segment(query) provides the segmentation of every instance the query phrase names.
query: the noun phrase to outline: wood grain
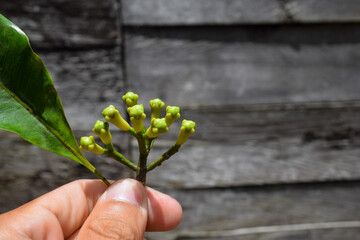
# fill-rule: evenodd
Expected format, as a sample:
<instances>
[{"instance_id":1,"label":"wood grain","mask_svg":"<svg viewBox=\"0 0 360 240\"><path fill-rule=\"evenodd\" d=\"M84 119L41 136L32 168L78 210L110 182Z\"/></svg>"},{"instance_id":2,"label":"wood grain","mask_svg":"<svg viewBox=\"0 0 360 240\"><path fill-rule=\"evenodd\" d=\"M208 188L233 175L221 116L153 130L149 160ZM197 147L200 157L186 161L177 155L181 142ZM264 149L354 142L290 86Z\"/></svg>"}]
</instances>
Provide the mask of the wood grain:
<instances>
[{"instance_id":1,"label":"wood grain","mask_svg":"<svg viewBox=\"0 0 360 240\"><path fill-rule=\"evenodd\" d=\"M118 66L120 65L119 51L116 47L112 49L84 50L82 51L68 51L54 52L40 51L39 53L53 79L54 83L64 107L65 113L72 128L78 130L91 130L97 120L103 120L101 113L103 109L111 104L115 105L122 112L126 111L123 103L121 97L124 93L124 84L121 70Z\"/></svg>"},{"instance_id":2,"label":"wood grain","mask_svg":"<svg viewBox=\"0 0 360 240\"><path fill-rule=\"evenodd\" d=\"M359 44L306 44L295 47L288 44L273 44L242 42L226 42L209 40L205 38L201 40L167 38L163 36L159 38L133 34L128 37L127 57L128 75L130 89L136 90L144 100L159 97L171 105L210 105L294 102L359 100L358 90L360 87L358 79L360 62Z\"/></svg>"},{"instance_id":3,"label":"wood grain","mask_svg":"<svg viewBox=\"0 0 360 240\"><path fill-rule=\"evenodd\" d=\"M222 1L210 0L185 0L181 1L171 0L150 0L146 1L136 0L123 0L124 16L124 24L129 25L206 25L249 24L258 24L291 23L295 22L306 23L331 22L358 22L360 18L359 14L360 6L359 2L355 0L290 0L263 0L259 1L243 0L226 0Z\"/></svg>"},{"instance_id":4,"label":"wood grain","mask_svg":"<svg viewBox=\"0 0 360 240\"><path fill-rule=\"evenodd\" d=\"M194 120L197 124L195 133L179 152L160 167L149 173L148 181L151 185L175 188L220 187L246 185L285 183L349 180L359 179L360 166L358 162L360 141L360 106L357 102L324 103L260 105L205 107L182 111L182 118ZM151 159L161 154L175 142L179 127L177 122L166 138L160 136L154 146Z\"/></svg>"},{"instance_id":5,"label":"wood grain","mask_svg":"<svg viewBox=\"0 0 360 240\"><path fill-rule=\"evenodd\" d=\"M0 213L13 209L43 194L71 181L79 179L97 179L93 173L80 164L72 160L41 149L36 146L29 143L16 134L0 130L0 150L1 154L0 161ZM134 177L134 173L112 159L87 152L83 152L87 159L108 179L117 179L127 177ZM119 132L113 132L112 136L116 142L115 147L126 156L130 156L127 149L128 141L127 135ZM93 133L90 131L75 131L75 137L79 140L81 136L87 136Z\"/></svg>"},{"instance_id":6,"label":"wood grain","mask_svg":"<svg viewBox=\"0 0 360 240\"><path fill-rule=\"evenodd\" d=\"M227 229L227 230L251 227L311 223L331 222L338 221L354 221L360 219L358 212L359 204L359 182L347 182L342 183L304 184L252 187L186 190L168 191L168 193L178 199L182 205L184 210L183 220L179 227L168 235L165 233L156 235L153 239L200 239L195 237L191 238L176 238L187 232L198 232L196 231L209 232ZM231 239L263 239L292 239L291 236L298 236L296 239L314 234L313 239L322 239L321 236L333 235L331 230L326 233L326 231L296 232L290 233L266 234L242 236L230 238ZM359 231L359 229L344 229L339 232L350 232L347 239L351 239L351 235ZM225 239L219 233L219 238L203 238L206 239Z\"/></svg>"},{"instance_id":7,"label":"wood grain","mask_svg":"<svg viewBox=\"0 0 360 240\"><path fill-rule=\"evenodd\" d=\"M347 0L343 1L335 0L290 0L285 2L284 6L289 16L293 21L306 23L329 22L331 23L336 22L360 22L360 17L358 13L360 9L360 5L359 1L353 0Z\"/></svg>"},{"instance_id":8,"label":"wood grain","mask_svg":"<svg viewBox=\"0 0 360 240\"><path fill-rule=\"evenodd\" d=\"M148 174L148 182L151 186L181 189L190 189L202 187L221 187L276 184L285 183L334 181L359 179L360 166L358 161L360 141L360 105L355 103L349 104L340 103L329 105L312 104L304 105L291 105L254 106L232 107L227 112L225 108L211 108L188 110L182 112L183 117L194 119L197 123L196 132L178 153L160 167ZM33 177L39 170L44 168L44 162L57 169L57 162L52 155L33 146L19 142L19 138L6 135L2 138L3 153L1 159L3 176L7 178L16 177ZM175 122L167 138L159 137L150 156L149 161L153 160L168 149L175 141L179 125ZM117 176L117 170L110 167L112 162L108 161L109 168L103 170L105 176L116 179L123 175L120 171ZM127 152L127 134L114 141L121 152ZM135 141L133 143L134 149L130 158L136 159L138 155ZM77 136L91 135L91 127ZM88 154L89 160L100 159L96 155ZM82 174L74 173L73 178L80 178ZM120 134L112 128L112 135ZM71 175L66 175L65 179L69 179ZM90 172L86 177L93 177ZM36 160L40 164L32 164ZM226 122L220 116L225 116ZM13 157L16 161L10 161ZM68 164L69 160L64 160Z\"/></svg>"},{"instance_id":9,"label":"wood grain","mask_svg":"<svg viewBox=\"0 0 360 240\"><path fill-rule=\"evenodd\" d=\"M283 240L287 239L292 240L308 239L312 240L319 239L329 239L333 240L342 239L353 239L353 237L360 233L360 229L357 227L341 228L333 227L330 229L311 229L307 230L285 231L281 231L265 233L259 233L239 235L237 237L236 235L229 237L223 236L224 234L219 233L207 232L203 235L196 236L196 233L190 233L186 235L176 237L175 239L180 240L188 239L197 240L211 239L212 240L216 239L225 240L259 240L257 239L266 240ZM319 224L329 224L327 223L311 223L305 225L310 225L311 227L315 227ZM277 227L280 229L289 225L281 225ZM208 236L210 233L212 237L202 237L204 236ZM337 222L341 224L348 222ZM243 228L238 230L247 230ZM259 227L262 229L267 227ZM154 239L159 239L155 237ZM170 237L169 239L174 239Z\"/></svg>"},{"instance_id":10,"label":"wood grain","mask_svg":"<svg viewBox=\"0 0 360 240\"><path fill-rule=\"evenodd\" d=\"M279 6L278 1L270 1L262 0L258 1L244 0L239 1L229 0L222 1L192 0L179 1L173 0L169 1L163 0L154 0L148 1L134 0L123 0L124 25L176 25L205 24L226 24L260 22L266 22L271 23L282 21L286 18L283 11Z\"/></svg>"},{"instance_id":11,"label":"wood grain","mask_svg":"<svg viewBox=\"0 0 360 240\"><path fill-rule=\"evenodd\" d=\"M109 47L113 47L119 34L117 31L117 10L116 1L112 0L94 0L90 1L84 0L75 1L67 0L15 0L11 1L3 1L1 4L1 14L8 18L21 28L29 37L31 43L35 49L70 48Z\"/></svg>"}]
</instances>

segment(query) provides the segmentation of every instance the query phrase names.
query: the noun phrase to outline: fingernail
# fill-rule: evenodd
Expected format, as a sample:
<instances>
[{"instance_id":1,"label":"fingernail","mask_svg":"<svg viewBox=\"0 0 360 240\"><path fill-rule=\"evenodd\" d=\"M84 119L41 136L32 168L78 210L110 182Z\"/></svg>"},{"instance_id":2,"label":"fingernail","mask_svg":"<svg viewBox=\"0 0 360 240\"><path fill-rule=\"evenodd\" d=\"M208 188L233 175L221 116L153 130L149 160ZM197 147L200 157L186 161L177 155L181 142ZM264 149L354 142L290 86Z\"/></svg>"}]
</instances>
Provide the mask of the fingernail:
<instances>
[{"instance_id":1,"label":"fingernail","mask_svg":"<svg viewBox=\"0 0 360 240\"><path fill-rule=\"evenodd\" d=\"M109 188L105 193L104 197L106 202L111 200L127 202L140 207L147 208L147 198L146 193L144 188L140 183L135 180L124 179L125 180L112 184Z\"/></svg>"}]
</instances>

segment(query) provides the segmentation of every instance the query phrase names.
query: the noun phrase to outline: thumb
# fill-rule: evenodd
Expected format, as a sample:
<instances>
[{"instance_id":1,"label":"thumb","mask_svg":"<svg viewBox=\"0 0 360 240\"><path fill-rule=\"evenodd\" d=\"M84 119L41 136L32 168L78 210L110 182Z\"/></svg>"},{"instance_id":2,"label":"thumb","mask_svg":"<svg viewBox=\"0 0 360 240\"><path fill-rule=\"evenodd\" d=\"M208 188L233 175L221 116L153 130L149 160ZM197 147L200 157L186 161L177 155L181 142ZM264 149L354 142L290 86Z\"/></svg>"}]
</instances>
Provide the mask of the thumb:
<instances>
[{"instance_id":1,"label":"thumb","mask_svg":"<svg viewBox=\"0 0 360 240\"><path fill-rule=\"evenodd\" d=\"M76 239L79 240L87 240L96 239L100 240L104 239L109 240L122 239L143 240L147 222L147 196L146 191L142 184L135 180L129 179L125 179L113 183L104 193L99 199L95 207L81 228Z\"/></svg>"}]
</instances>

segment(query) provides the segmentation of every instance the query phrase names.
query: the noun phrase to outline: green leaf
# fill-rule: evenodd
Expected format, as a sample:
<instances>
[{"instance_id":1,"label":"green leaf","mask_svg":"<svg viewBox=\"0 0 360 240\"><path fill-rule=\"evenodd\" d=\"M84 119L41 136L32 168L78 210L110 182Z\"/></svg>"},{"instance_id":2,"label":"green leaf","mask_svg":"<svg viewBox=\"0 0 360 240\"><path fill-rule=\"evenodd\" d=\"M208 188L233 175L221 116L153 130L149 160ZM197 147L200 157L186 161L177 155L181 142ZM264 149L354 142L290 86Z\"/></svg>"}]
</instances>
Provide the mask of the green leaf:
<instances>
[{"instance_id":1,"label":"green leaf","mask_svg":"<svg viewBox=\"0 0 360 240\"><path fill-rule=\"evenodd\" d=\"M55 89L51 78L41 59L32 51L27 36L16 26L2 15L0 13L0 128L17 133L26 140L42 148L74 160L82 164L94 173L100 178L104 179L101 175L86 159L81 152L65 116L62 104Z\"/></svg>"}]
</instances>

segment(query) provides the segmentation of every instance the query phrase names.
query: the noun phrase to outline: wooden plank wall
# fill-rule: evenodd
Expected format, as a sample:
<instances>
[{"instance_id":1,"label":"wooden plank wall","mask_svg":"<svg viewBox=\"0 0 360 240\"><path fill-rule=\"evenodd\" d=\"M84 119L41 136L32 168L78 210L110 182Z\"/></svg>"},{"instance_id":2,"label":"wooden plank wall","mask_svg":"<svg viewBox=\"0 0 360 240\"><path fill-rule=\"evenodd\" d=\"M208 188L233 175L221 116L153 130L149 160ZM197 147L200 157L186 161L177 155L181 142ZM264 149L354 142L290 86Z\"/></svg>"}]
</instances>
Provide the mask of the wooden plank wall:
<instances>
[{"instance_id":1,"label":"wooden plank wall","mask_svg":"<svg viewBox=\"0 0 360 240\"><path fill-rule=\"evenodd\" d=\"M360 37L360 3L354 0L226 0L222 1L208 0L106 0L70 1L14 0L0 5L0 11L27 32L34 47L43 59L53 77L71 125L78 136L87 134L102 108L110 103L120 103L120 96L127 90L137 91L144 106L149 99L160 97L168 104L181 106L183 118L197 121L197 132L177 155L149 176L149 185L168 193L180 201L184 209L184 219L177 229L169 233L148 233L148 239L247 239L269 239L276 240L299 239L356 239L360 232ZM93 176L80 166L29 145L13 134L1 132L0 189L0 211L6 211L72 179ZM108 178L128 177L133 175L121 166L114 167L110 160L87 155ZM162 153L173 143L179 124L175 124L171 133L158 139L153 156ZM115 134L124 153L136 157L135 143L119 132Z\"/></svg>"}]
</instances>

